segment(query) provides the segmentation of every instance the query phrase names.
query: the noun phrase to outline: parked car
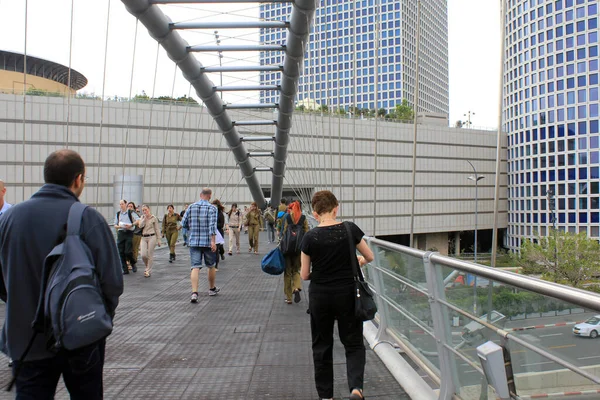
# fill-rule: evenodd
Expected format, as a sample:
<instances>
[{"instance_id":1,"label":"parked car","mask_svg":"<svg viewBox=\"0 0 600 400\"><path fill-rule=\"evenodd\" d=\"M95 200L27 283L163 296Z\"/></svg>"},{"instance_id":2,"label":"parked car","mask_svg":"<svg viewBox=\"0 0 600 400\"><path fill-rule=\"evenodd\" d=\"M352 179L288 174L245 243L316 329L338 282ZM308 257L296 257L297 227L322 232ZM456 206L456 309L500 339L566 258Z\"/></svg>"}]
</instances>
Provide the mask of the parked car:
<instances>
[{"instance_id":1,"label":"parked car","mask_svg":"<svg viewBox=\"0 0 600 400\"><path fill-rule=\"evenodd\" d=\"M592 338L598 338L600 331L600 315L595 315L582 323L576 324L573 328L573 334L579 336L584 336Z\"/></svg>"},{"instance_id":2,"label":"parked car","mask_svg":"<svg viewBox=\"0 0 600 400\"><path fill-rule=\"evenodd\" d=\"M480 340L485 339L483 335L485 326L475 321L471 321L471 322L465 325L462 331L462 335L461 336L464 341L469 344L473 344L476 340ZM491 314L490 322L495 325L507 317L497 311L493 310ZM485 314L481 316L478 318L487 322L487 314Z\"/></svg>"}]
</instances>

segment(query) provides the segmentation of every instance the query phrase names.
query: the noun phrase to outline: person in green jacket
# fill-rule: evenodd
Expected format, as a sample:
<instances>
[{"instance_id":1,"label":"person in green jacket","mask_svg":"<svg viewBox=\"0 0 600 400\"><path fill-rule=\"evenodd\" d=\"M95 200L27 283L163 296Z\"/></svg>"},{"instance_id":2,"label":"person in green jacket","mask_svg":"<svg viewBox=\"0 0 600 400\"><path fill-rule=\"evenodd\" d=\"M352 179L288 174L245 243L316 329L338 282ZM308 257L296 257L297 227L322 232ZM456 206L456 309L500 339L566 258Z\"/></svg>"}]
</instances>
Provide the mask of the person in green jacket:
<instances>
[{"instance_id":1,"label":"person in green jacket","mask_svg":"<svg viewBox=\"0 0 600 400\"><path fill-rule=\"evenodd\" d=\"M254 201L251 205L249 210L245 217L245 224L248 228L249 244L249 253L254 249L254 254L258 254L259 240L259 233L262 226L262 222L261 213L259 209L258 210L257 205Z\"/></svg>"},{"instance_id":2,"label":"person in green jacket","mask_svg":"<svg viewBox=\"0 0 600 400\"><path fill-rule=\"evenodd\" d=\"M169 264L176 260L175 247L178 237L178 232L181 227L177 224L182 218L180 215L174 212L174 205L168 205L167 209L168 213L164 215L162 223L162 231L163 237L165 237L170 249L170 253Z\"/></svg>"}]
</instances>

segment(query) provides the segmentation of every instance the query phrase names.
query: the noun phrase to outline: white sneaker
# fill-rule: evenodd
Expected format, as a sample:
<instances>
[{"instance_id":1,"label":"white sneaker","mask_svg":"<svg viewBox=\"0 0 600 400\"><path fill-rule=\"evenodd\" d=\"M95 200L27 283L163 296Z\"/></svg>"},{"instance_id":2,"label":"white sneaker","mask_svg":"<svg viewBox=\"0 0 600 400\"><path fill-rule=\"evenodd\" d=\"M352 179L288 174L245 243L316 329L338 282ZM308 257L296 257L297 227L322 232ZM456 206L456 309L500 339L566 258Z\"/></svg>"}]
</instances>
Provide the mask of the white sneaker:
<instances>
[{"instance_id":1,"label":"white sneaker","mask_svg":"<svg viewBox=\"0 0 600 400\"><path fill-rule=\"evenodd\" d=\"M220 292L220 288L215 286L215 288L211 289L210 288L208 292L209 296L215 296Z\"/></svg>"}]
</instances>

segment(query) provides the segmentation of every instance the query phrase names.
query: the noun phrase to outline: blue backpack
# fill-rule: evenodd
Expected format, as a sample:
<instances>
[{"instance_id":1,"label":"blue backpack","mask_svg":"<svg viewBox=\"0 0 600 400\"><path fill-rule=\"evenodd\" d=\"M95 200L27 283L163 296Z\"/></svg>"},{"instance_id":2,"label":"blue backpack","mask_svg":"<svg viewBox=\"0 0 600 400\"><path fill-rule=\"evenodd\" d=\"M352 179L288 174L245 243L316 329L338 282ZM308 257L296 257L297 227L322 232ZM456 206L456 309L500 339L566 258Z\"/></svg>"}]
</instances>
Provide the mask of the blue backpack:
<instances>
[{"instance_id":1,"label":"blue backpack","mask_svg":"<svg viewBox=\"0 0 600 400\"><path fill-rule=\"evenodd\" d=\"M276 247L264 256L261 262L261 267L264 272L271 275L279 275L283 273L285 269L285 261L283 255L278 247Z\"/></svg>"},{"instance_id":2,"label":"blue backpack","mask_svg":"<svg viewBox=\"0 0 600 400\"><path fill-rule=\"evenodd\" d=\"M70 208L67 223L67 235L64 241L53 248L45 260L42 272L41 290L34 321L32 322L33 334L18 364L13 378L6 391L11 389L25 359L38 334L43 334L47 340L48 348L53 351L60 349L75 350L91 344L109 335L113 328L112 318L107 311L90 250L80 237L80 230L83 213L88 206L76 201Z\"/></svg>"}]
</instances>

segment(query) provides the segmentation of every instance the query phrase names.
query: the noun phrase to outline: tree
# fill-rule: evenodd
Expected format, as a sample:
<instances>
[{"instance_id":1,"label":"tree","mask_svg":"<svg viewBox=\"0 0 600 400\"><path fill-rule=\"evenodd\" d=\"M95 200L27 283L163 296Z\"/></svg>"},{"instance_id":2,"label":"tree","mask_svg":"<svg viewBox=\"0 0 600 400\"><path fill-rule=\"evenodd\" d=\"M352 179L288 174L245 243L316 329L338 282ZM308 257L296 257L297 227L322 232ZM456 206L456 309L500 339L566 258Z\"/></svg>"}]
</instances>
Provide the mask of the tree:
<instances>
[{"instance_id":1,"label":"tree","mask_svg":"<svg viewBox=\"0 0 600 400\"><path fill-rule=\"evenodd\" d=\"M385 108L381 108L377 111L377 115L380 117L383 117L387 115L387 112Z\"/></svg>"},{"instance_id":2,"label":"tree","mask_svg":"<svg viewBox=\"0 0 600 400\"><path fill-rule=\"evenodd\" d=\"M457 128L462 128L463 126L463 122L461 120L457 120L459 121L456 121L455 126Z\"/></svg>"},{"instance_id":3,"label":"tree","mask_svg":"<svg viewBox=\"0 0 600 400\"><path fill-rule=\"evenodd\" d=\"M402 121L412 121L414 117L414 113L412 107L408 103L407 99L403 99L401 104L397 104L394 110L389 114L391 118Z\"/></svg>"},{"instance_id":4,"label":"tree","mask_svg":"<svg viewBox=\"0 0 600 400\"><path fill-rule=\"evenodd\" d=\"M535 241L525 240L520 248L520 255L515 256L516 263L523 268L525 274L541 274L544 279L551 280L576 287L580 287L588 280L600 274L600 244L595 240L588 238L584 232L577 234L566 232L551 230L550 235L545 237L537 235Z\"/></svg>"}]
</instances>

